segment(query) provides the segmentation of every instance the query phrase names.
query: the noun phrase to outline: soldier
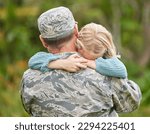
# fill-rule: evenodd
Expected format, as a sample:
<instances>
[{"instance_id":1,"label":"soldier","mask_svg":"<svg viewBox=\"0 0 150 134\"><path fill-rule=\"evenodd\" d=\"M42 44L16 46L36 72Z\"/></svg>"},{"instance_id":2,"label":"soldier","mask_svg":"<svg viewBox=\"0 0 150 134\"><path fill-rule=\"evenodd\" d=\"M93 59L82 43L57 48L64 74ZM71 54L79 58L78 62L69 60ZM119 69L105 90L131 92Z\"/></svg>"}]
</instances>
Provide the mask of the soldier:
<instances>
[{"instance_id":1,"label":"soldier","mask_svg":"<svg viewBox=\"0 0 150 134\"><path fill-rule=\"evenodd\" d=\"M61 70L51 70L53 71L43 73L37 70L28 69L23 75L21 93L22 102L26 111L27 111L30 116L35 116L66 117L71 116L75 117L90 116L110 116L118 116L118 113L123 112L130 112L138 108L141 100L141 94L140 89L137 84L130 80L126 79L122 79L104 76L89 68L87 68L75 73L71 73ZM41 32L40 39L44 47L50 52L54 54L62 53L63 57L64 58L76 51L75 43L78 36L78 28L73 16L71 12L68 8L64 7L58 7L49 10L43 13L38 19L38 23L39 31ZM75 61L78 63L78 67L85 68L82 63L86 61L85 59Z\"/></svg>"}]
</instances>

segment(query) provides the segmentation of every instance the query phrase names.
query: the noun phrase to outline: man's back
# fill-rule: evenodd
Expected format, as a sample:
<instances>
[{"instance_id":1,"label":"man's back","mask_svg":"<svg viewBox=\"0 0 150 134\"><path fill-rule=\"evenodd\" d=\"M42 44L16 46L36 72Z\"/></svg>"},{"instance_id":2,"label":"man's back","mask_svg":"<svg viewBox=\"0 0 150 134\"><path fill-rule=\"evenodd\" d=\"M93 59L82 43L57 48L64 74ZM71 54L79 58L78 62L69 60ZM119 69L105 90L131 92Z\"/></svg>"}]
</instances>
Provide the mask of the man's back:
<instances>
[{"instance_id":1,"label":"man's back","mask_svg":"<svg viewBox=\"0 0 150 134\"><path fill-rule=\"evenodd\" d=\"M137 108L141 100L141 96L139 88L136 84L132 82L127 80L123 80L115 78L107 77L100 74L91 69L87 69L76 73L70 73L63 71L59 70L55 70L46 73L42 73L36 70L32 70L28 69L24 74L22 82L22 88L21 93L22 101L27 112L32 116L48 116L52 117L59 116L59 117L66 116L107 116L117 116L117 112L127 112L132 111Z\"/></svg>"}]
</instances>

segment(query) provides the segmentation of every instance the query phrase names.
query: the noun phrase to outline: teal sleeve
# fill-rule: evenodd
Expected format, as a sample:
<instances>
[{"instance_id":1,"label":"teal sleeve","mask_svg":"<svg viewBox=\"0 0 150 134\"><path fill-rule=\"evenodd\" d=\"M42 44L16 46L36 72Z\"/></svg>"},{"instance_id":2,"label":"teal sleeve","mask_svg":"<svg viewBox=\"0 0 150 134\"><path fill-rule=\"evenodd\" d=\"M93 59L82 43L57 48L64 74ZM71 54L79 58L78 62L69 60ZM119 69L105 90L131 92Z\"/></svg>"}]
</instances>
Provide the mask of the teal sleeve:
<instances>
[{"instance_id":1,"label":"teal sleeve","mask_svg":"<svg viewBox=\"0 0 150 134\"><path fill-rule=\"evenodd\" d=\"M37 53L30 58L28 64L29 68L39 70L43 72L46 72L51 70L53 69L48 68L48 63L54 60L56 60L62 57L61 55L57 55L49 53L43 52L39 52Z\"/></svg>"},{"instance_id":2,"label":"teal sleeve","mask_svg":"<svg viewBox=\"0 0 150 134\"><path fill-rule=\"evenodd\" d=\"M96 59L96 71L101 74L104 75L116 77L122 78L126 78L127 76L127 71L125 66L117 57L113 57L108 59L100 58Z\"/></svg>"}]
</instances>

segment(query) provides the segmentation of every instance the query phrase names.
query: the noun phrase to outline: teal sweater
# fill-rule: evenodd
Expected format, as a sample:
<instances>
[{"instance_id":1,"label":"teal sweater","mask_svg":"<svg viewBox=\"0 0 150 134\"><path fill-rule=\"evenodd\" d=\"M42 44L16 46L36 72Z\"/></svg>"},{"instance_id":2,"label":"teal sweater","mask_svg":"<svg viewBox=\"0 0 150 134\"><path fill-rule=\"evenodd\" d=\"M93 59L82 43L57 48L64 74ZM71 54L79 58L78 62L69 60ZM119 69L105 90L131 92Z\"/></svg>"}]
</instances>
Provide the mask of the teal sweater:
<instances>
[{"instance_id":1,"label":"teal sweater","mask_svg":"<svg viewBox=\"0 0 150 134\"><path fill-rule=\"evenodd\" d=\"M104 75L109 76L122 78L126 78L127 76L127 71L125 66L117 57L113 57L108 59L105 59L101 57L95 60L96 64L96 71L101 74ZM39 71L46 72L51 70L53 69L48 68L48 63L54 60L60 59L61 58L65 58L71 55L72 53L53 54L44 52L40 52L36 53L34 56L33 55L30 59L28 63L29 68L34 69L41 70Z\"/></svg>"}]
</instances>

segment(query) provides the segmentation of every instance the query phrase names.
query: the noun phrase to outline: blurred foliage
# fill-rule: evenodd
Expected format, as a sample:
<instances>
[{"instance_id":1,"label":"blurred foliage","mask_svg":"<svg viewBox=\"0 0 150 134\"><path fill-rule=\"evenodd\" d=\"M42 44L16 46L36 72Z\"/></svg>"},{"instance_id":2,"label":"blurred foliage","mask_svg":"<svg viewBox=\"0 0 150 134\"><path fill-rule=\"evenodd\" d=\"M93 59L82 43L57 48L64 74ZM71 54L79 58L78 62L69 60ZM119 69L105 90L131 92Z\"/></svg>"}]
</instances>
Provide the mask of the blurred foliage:
<instances>
[{"instance_id":1,"label":"blurred foliage","mask_svg":"<svg viewBox=\"0 0 150 134\"><path fill-rule=\"evenodd\" d=\"M140 86L143 96L142 102L140 108L134 112L126 114L121 114L121 116L150 116L150 102L149 104L150 96L150 55L148 50L150 49L149 44L149 39L148 34L150 29L146 26L150 21L150 11L149 13L150 2L145 0L123 0L125 1L119 0L76 0L43 0L1 0L0 3L0 58L1 62L0 69L0 116L28 116L26 112L25 112L21 103L19 91L21 78L24 71L28 68L27 65L28 59L35 53L39 51L46 51L42 46L39 40L39 32L37 26L37 19L40 14L45 11L51 8L59 6L65 6L70 8L79 24L79 29L84 25L90 22L100 23L106 27L114 35L114 41L119 40L121 42L117 42L116 46L120 48L122 59L126 66L128 71L128 77L134 81ZM149 17L148 19L145 17Z\"/></svg>"}]
</instances>

